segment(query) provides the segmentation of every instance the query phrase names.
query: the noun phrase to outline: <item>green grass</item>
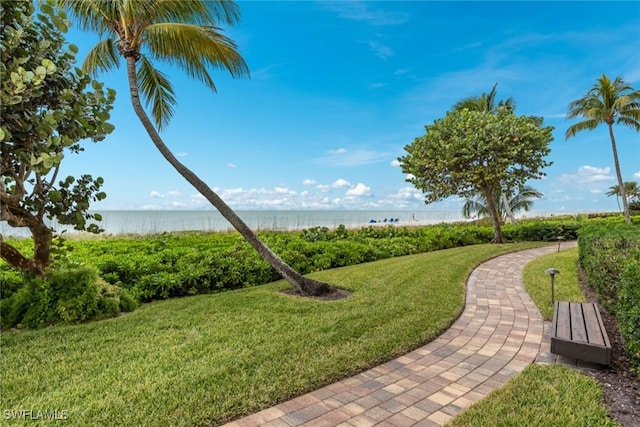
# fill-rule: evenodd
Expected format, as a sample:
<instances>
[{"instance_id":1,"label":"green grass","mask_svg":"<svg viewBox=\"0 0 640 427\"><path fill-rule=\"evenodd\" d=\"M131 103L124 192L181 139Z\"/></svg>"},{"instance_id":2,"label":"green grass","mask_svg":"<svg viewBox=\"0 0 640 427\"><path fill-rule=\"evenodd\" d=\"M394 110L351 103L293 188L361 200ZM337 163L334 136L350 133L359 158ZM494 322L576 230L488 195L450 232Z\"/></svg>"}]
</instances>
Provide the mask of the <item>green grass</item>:
<instances>
[{"instance_id":1,"label":"green grass","mask_svg":"<svg viewBox=\"0 0 640 427\"><path fill-rule=\"evenodd\" d=\"M551 301L551 282L550 277L545 271L549 268L556 268L561 272L555 276L554 292L556 301L575 301L584 302L585 298L581 289L577 270L578 248L572 248L543 256L535 259L526 266L523 273L523 279L525 288L536 304L542 314L544 319L551 320L553 316L553 305Z\"/></svg>"},{"instance_id":2,"label":"green grass","mask_svg":"<svg viewBox=\"0 0 640 427\"><path fill-rule=\"evenodd\" d=\"M512 380L503 387L492 392L487 397L452 420L447 426L451 427L464 426L516 426L521 427L560 426L603 427L619 425L608 417L603 403L603 393L597 381L586 376L571 368L559 365L542 366L538 365L530 365L517 377Z\"/></svg>"},{"instance_id":3,"label":"green grass","mask_svg":"<svg viewBox=\"0 0 640 427\"><path fill-rule=\"evenodd\" d=\"M218 424L256 411L391 359L433 339L453 322L463 307L465 281L472 268L483 260L506 252L541 245L525 243L506 245L480 245L397 258L316 273L314 277L352 291L353 295L341 301L320 301L285 295L279 291L288 286L283 282L231 292L163 301L144 305L134 312L118 318L76 326L60 326L36 331L6 332L1 335L1 410L67 410L69 417L64 426L190 426Z\"/></svg>"}]
</instances>

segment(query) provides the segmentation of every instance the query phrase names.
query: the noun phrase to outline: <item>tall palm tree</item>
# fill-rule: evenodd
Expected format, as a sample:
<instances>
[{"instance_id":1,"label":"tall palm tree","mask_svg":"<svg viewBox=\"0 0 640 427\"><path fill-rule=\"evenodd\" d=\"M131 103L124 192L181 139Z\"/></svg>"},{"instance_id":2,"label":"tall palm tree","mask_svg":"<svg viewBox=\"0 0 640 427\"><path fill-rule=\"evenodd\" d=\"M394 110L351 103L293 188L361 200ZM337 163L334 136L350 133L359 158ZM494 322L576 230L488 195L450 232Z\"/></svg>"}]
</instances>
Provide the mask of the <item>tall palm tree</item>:
<instances>
[{"instance_id":1,"label":"tall palm tree","mask_svg":"<svg viewBox=\"0 0 640 427\"><path fill-rule=\"evenodd\" d=\"M527 212L532 208L534 199L542 198L543 194L531 186L525 185L519 189L518 193L514 195L512 192L496 190L494 198L500 199L500 193L504 193L508 204L509 210L512 214L524 211ZM490 216L490 211L488 207L488 202L483 194L478 195L465 201L462 210L462 216L468 219L476 216L480 218ZM509 214L503 199L497 205L497 209L504 224Z\"/></svg>"},{"instance_id":2,"label":"tall palm tree","mask_svg":"<svg viewBox=\"0 0 640 427\"><path fill-rule=\"evenodd\" d=\"M609 191L605 194L608 196L616 196L617 204L618 204L618 208L620 211L620 186L618 185L614 185L609 188Z\"/></svg>"},{"instance_id":3,"label":"tall palm tree","mask_svg":"<svg viewBox=\"0 0 640 427\"><path fill-rule=\"evenodd\" d=\"M457 102L453 107L454 111L460 111L466 109L471 111L486 112L493 114L497 114L500 110L504 109L511 112L515 111L515 102L511 96L505 100L501 100L496 104L497 86L497 82L488 94L484 92L478 97L469 97ZM513 225L517 223L514 213L511 211L508 198L504 189L500 189L500 192L495 195L496 197L495 204L503 206ZM498 201L499 198L501 202Z\"/></svg>"},{"instance_id":4,"label":"tall palm tree","mask_svg":"<svg viewBox=\"0 0 640 427\"><path fill-rule=\"evenodd\" d=\"M619 76L612 81L603 73L595 85L589 90L585 96L570 103L568 107L567 118L585 117L584 121L578 122L567 129L565 136L567 140L583 130L592 130L602 123L606 124L609 132L617 177L626 223L630 223L630 215L629 208L619 163L615 137L613 130L613 124L621 124L640 132L640 91L634 89Z\"/></svg>"},{"instance_id":5,"label":"tall palm tree","mask_svg":"<svg viewBox=\"0 0 640 427\"><path fill-rule=\"evenodd\" d=\"M637 198L640 197L640 189L637 182L633 181L627 181L623 183L624 192L628 203ZM605 194L608 196L614 196L615 194L618 203L618 207L620 210L620 204L621 190L619 185L615 185L610 187L608 192Z\"/></svg>"},{"instance_id":6,"label":"tall palm tree","mask_svg":"<svg viewBox=\"0 0 640 427\"><path fill-rule=\"evenodd\" d=\"M202 82L212 91L216 89L208 68L218 68L228 71L234 78L248 75L248 67L238 52L234 42L222 34L219 24L235 25L239 18L239 9L236 4L228 0L205 1L201 0L112 0L106 1L84 0L60 0L59 4L75 18L81 29L97 33L103 39L92 48L83 64L83 70L92 74L117 68L121 59L125 61L131 101L135 112L156 147L167 161L221 213L230 223L282 277L286 279L304 295L320 295L331 291L329 285L306 278L295 271L261 241L237 214L199 177L179 161L162 140L158 131L166 127L172 115L176 101L171 83L167 76L153 66L155 61L176 65L192 78ZM153 123L141 104L141 96L151 107Z\"/></svg>"}]
</instances>

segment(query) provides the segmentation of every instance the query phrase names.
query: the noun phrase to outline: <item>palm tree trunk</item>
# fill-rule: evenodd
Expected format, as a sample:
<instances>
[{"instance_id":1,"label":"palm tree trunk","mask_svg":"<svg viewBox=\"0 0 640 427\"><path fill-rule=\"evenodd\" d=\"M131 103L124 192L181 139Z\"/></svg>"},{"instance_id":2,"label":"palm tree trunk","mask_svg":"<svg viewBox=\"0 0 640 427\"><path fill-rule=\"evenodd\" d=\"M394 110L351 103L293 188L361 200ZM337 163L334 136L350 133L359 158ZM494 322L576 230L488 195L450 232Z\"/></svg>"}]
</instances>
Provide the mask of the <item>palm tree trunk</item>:
<instances>
[{"instance_id":1,"label":"palm tree trunk","mask_svg":"<svg viewBox=\"0 0 640 427\"><path fill-rule=\"evenodd\" d=\"M265 244L259 238L233 210L203 181L194 173L181 163L177 159L165 144L141 105L136 73L136 59L132 56L126 56L128 78L131 98L134 110L154 144L163 156L176 170L180 174L216 208L221 214L258 252L281 276L292 284L303 295L317 296L327 293L332 290L328 284L307 278L295 271L278 256Z\"/></svg>"},{"instance_id":2,"label":"palm tree trunk","mask_svg":"<svg viewBox=\"0 0 640 427\"><path fill-rule=\"evenodd\" d=\"M608 123L609 134L611 141L615 168L620 191L620 196L622 200L623 204L624 218L625 216L625 223L630 224L630 215L629 208L621 172L618 157L615 138L613 131L612 123Z\"/></svg>"},{"instance_id":3,"label":"palm tree trunk","mask_svg":"<svg viewBox=\"0 0 640 427\"><path fill-rule=\"evenodd\" d=\"M501 196L503 205L506 212L509 217L511 222L513 225L517 225L517 222L513 212L511 208L510 203L504 190L501 187Z\"/></svg>"}]
</instances>

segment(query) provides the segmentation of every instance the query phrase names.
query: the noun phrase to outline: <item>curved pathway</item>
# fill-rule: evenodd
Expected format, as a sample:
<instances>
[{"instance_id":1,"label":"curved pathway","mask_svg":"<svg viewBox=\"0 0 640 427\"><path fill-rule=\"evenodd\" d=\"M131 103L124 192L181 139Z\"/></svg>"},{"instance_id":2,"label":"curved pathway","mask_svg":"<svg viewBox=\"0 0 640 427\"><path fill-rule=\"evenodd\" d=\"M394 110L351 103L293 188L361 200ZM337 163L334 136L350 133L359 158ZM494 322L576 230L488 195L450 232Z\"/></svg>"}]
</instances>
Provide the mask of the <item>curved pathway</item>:
<instances>
[{"instance_id":1,"label":"curved pathway","mask_svg":"<svg viewBox=\"0 0 640 427\"><path fill-rule=\"evenodd\" d=\"M372 369L246 417L229 423L227 427L276 426L436 426L444 424L456 415L511 379L535 360L541 348L543 333L543 318L522 285L522 272L525 265L536 257L556 251L558 246L549 246L504 255L483 263L472 272L467 283L466 305L462 314L452 326L437 339L410 353ZM575 246L575 242L562 243L563 248Z\"/></svg>"}]
</instances>

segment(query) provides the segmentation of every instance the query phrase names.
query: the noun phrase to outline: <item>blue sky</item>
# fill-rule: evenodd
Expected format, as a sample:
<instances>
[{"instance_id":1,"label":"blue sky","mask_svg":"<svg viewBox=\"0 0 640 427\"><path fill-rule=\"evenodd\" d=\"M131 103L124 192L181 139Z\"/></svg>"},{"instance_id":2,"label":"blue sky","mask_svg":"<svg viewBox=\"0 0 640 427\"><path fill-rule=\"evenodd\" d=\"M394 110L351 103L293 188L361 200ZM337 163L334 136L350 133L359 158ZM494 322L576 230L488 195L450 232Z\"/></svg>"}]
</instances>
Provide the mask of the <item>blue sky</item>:
<instances>
[{"instance_id":1,"label":"blue sky","mask_svg":"<svg viewBox=\"0 0 640 427\"><path fill-rule=\"evenodd\" d=\"M162 135L169 147L235 209L355 209L458 210L463 202L456 198L426 206L422 194L407 183L397 162L406 145L425 132L423 127L442 117L459 99L487 92L498 82L498 99L515 98L517 114L542 116L555 130L546 178L529 183L546 195L533 206L537 210L602 211L618 209L615 198L604 195L616 182L610 141L605 127L564 140L564 132L572 122L565 119L568 103L584 95L603 72L612 78L620 75L636 88L640 88L640 2L504 2L298 1L294 2L240 1L241 23L224 31L236 42L251 71L251 78L233 79L219 71L214 73L218 94L167 66L158 67L170 75L178 100L175 116ZM111 119L116 131L99 144L87 143L85 153L65 158L63 172L76 175L87 173L105 178L106 201L93 205L93 209L210 209L210 205L175 172L156 151L131 109L124 68L98 77L119 93ZM640 135L619 125L615 128L623 179L640 181ZM98 38L72 29L67 38L80 47L79 61Z\"/></svg>"}]
</instances>

